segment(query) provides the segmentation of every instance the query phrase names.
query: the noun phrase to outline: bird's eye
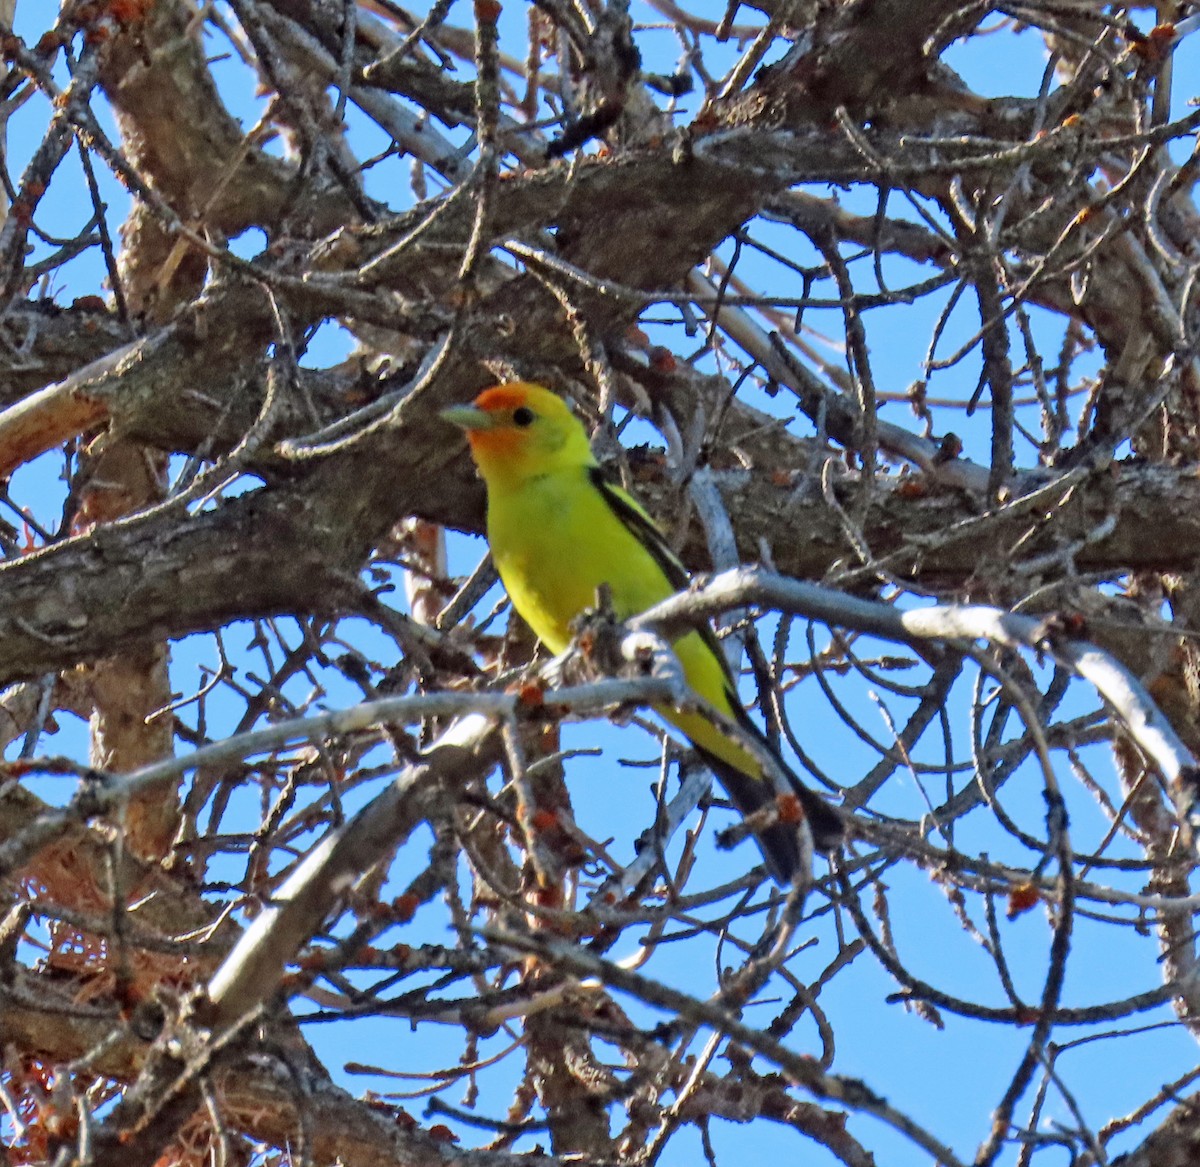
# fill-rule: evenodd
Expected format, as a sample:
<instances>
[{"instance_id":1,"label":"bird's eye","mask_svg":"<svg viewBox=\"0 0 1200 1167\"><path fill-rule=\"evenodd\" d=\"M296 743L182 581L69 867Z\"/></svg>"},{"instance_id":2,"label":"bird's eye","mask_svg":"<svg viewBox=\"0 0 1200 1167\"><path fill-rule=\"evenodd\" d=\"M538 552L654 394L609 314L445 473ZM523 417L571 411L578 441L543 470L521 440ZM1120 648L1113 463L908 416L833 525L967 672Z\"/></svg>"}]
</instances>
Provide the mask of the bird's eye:
<instances>
[{"instance_id":1,"label":"bird's eye","mask_svg":"<svg viewBox=\"0 0 1200 1167\"><path fill-rule=\"evenodd\" d=\"M524 428L530 426L535 419L535 415L533 411L527 407L522 406L514 410L512 417L513 422L516 426Z\"/></svg>"}]
</instances>

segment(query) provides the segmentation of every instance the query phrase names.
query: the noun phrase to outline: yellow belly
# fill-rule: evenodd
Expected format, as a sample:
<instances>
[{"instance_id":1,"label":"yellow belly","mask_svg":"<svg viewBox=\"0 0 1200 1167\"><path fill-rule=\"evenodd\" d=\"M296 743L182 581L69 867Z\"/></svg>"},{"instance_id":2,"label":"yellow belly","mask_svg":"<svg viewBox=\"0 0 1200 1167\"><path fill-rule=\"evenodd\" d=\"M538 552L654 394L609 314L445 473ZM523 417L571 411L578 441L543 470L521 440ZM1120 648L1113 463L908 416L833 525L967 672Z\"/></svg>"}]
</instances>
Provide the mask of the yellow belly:
<instances>
[{"instance_id":1,"label":"yellow belly","mask_svg":"<svg viewBox=\"0 0 1200 1167\"><path fill-rule=\"evenodd\" d=\"M605 583L610 587L616 616L623 619L638 613L670 595L674 590L647 550L613 512L587 479L585 467L568 474L549 476L524 483L517 492L489 492L488 534L494 562L514 606L548 648L555 653L565 650L570 640L570 622L584 609L594 605L597 587Z\"/></svg>"},{"instance_id":2,"label":"yellow belly","mask_svg":"<svg viewBox=\"0 0 1200 1167\"><path fill-rule=\"evenodd\" d=\"M674 593L674 587L646 547L611 509L601 494L592 487L582 467L568 481L557 475L524 483L518 492L489 491L488 533L495 565L516 609L551 652L563 652L571 640L570 624L582 610L594 606L598 586L608 584L616 616L622 620L639 613ZM732 715L727 671L699 633L688 633L673 644L691 690L728 717ZM718 730L700 713L683 713L666 707L655 710L696 744L749 774L762 774L758 760Z\"/></svg>"}]
</instances>

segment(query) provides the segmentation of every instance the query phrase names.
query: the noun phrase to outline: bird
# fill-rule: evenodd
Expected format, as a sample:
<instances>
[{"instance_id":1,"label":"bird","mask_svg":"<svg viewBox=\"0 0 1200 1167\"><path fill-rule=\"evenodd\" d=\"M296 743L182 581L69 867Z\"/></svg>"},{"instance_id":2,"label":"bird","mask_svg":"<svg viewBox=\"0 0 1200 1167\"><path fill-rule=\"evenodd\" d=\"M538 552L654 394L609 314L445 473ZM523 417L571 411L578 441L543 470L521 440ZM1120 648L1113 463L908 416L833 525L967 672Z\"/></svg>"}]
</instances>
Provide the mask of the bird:
<instances>
[{"instance_id":1,"label":"bird","mask_svg":"<svg viewBox=\"0 0 1200 1167\"><path fill-rule=\"evenodd\" d=\"M486 389L469 405L442 410L442 418L462 428L487 494L487 535L493 562L514 608L553 654L564 652L572 641L572 622L595 604L598 586L606 584L616 618L626 620L689 586L688 573L642 505L607 477L594 455L584 425L562 398L541 385L515 380ZM834 851L844 836L842 820L827 801L800 781L749 717L738 698L733 676L711 626L707 624L676 639L672 645L689 688L706 706L736 724L775 765L800 803L817 850ZM744 817L775 801L775 786L759 757L702 711L654 705L655 712L687 738ZM795 825L778 821L755 835L772 877L789 884L801 868L801 849Z\"/></svg>"}]
</instances>

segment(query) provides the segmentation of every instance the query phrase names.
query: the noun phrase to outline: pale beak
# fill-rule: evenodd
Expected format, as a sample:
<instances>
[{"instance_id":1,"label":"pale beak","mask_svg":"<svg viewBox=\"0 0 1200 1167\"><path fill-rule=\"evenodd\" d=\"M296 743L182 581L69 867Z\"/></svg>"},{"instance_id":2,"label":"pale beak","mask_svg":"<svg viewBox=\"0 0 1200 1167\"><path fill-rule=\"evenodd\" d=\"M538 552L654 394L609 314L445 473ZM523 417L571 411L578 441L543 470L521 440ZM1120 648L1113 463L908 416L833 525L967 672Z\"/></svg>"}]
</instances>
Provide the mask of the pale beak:
<instances>
[{"instance_id":1,"label":"pale beak","mask_svg":"<svg viewBox=\"0 0 1200 1167\"><path fill-rule=\"evenodd\" d=\"M495 428L500 420L493 414L473 406L457 406L442 410L439 415L442 419L468 431L485 430Z\"/></svg>"}]
</instances>

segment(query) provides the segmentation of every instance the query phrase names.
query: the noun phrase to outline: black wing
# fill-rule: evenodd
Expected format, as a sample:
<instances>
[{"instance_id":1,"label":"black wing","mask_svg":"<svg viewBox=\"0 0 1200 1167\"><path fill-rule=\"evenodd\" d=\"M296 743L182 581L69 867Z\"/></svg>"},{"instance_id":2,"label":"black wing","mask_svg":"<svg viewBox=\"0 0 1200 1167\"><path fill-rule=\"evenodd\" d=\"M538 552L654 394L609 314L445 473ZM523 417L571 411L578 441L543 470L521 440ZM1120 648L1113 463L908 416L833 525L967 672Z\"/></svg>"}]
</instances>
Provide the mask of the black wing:
<instances>
[{"instance_id":1,"label":"black wing","mask_svg":"<svg viewBox=\"0 0 1200 1167\"><path fill-rule=\"evenodd\" d=\"M711 625L706 622L696 629L723 668L729 706L739 727L770 754L802 804L818 851L834 850L845 836L843 823L826 801L806 786L784 762L742 706L728 662ZM636 500L607 477L598 465L588 468L589 479L615 515L648 550L673 588L681 592L689 586L689 573L667 543L661 531ZM772 783L747 775L703 749L696 747L741 813L747 816L775 798ZM756 836L774 877L788 883L801 862L795 830L781 823Z\"/></svg>"},{"instance_id":2,"label":"black wing","mask_svg":"<svg viewBox=\"0 0 1200 1167\"><path fill-rule=\"evenodd\" d=\"M591 483L598 491L614 514L651 554L675 591L686 591L691 581L687 570L669 546L659 528L635 499L608 478L599 466L592 466L588 471ZM710 624L706 621L696 629L722 666L725 673L726 690L731 699L731 707L743 713L726 657Z\"/></svg>"}]
</instances>

